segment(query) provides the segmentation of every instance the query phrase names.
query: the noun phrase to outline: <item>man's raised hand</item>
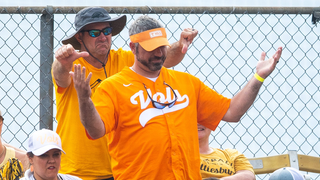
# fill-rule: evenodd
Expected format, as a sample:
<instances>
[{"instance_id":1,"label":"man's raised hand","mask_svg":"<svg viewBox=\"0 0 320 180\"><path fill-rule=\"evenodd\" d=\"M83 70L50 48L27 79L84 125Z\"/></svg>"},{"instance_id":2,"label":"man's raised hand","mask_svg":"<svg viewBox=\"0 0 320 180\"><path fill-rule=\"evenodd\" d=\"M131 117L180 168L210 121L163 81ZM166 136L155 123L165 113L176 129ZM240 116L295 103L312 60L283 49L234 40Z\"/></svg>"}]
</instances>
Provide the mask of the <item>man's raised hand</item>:
<instances>
[{"instance_id":1,"label":"man's raised hand","mask_svg":"<svg viewBox=\"0 0 320 180\"><path fill-rule=\"evenodd\" d=\"M84 51L85 52L80 52L76 51L72 45L71 44L67 44L62 46L57 50L55 54L55 58L62 64L68 63L66 64L74 63L72 62L76 60L77 59L81 57L85 57L89 56L89 53Z\"/></svg>"}]
</instances>

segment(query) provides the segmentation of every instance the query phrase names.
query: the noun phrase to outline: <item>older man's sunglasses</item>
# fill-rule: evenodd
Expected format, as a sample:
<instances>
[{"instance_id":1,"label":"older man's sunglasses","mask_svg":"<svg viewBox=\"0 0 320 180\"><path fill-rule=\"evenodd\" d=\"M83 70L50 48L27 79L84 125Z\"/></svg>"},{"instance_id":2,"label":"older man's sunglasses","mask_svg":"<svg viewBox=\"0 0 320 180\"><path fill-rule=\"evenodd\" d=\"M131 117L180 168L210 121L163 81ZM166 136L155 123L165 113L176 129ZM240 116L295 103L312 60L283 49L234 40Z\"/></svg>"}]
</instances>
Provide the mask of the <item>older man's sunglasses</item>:
<instances>
[{"instance_id":1,"label":"older man's sunglasses","mask_svg":"<svg viewBox=\"0 0 320 180\"><path fill-rule=\"evenodd\" d=\"M90 36L95 38L96 37L100 36L101 32L102 33L107 36L108 35L112 33L112 27L107 27L101 30L97 29L85 30L80 31L83 32L88 32Z\"/></svg>"},{"instance_id":2,"label":"older man's sunglasses","mask_svg":"<svg viewBox=\"0 0 320 180\"><path fill-rule=\"evenodd\" d=\"M169 103L163 103L156 101L154 101L148 92L145 84L143 82L143 84L148 96L152 102L153 107L157 108L158 109L164 109L167 105L170 108L175 104L177 100L177 96L172 87L166 83L164 81L163 83L170 88L173 93L175 97L174 101L173 101Z\"/></svg>"}]
</instances>

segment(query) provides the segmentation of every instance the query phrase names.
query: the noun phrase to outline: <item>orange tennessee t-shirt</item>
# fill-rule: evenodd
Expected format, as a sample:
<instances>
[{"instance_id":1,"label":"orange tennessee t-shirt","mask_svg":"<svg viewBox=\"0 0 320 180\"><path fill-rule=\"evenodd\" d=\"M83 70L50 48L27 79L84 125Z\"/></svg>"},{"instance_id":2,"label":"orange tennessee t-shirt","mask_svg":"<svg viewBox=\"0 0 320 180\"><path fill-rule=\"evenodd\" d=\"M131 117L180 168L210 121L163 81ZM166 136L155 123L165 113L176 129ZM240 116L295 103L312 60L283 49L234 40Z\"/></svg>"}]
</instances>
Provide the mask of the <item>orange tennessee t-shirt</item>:
<instances>
[{"instance_id":1,"label":"orange tennessee t-shirt","mask_svg":"<svg viewBox=\"0 0 320 180\"><path fill-rule=\"evenodd\" d=\"M137 74L127 67L119 73L103 81L93 96L93 101L105 125L106 131L108 135L110 155L116 162L113 168L114 177L118 180L137 179L171 179L192 180L201 179L200 172L200 158L198 142L197 122L213 130L215 129L226 112L230 103L230 99L224 97L208 87L197 78L189 74L168 69L162 68L159 76L155 82ZM165 82L170 85L174 90L177 96L177 100L174 106L161 109L154 108L142 83L145 84L151 97L154 99L164 103L170 102L175 98L169 87L163 84Z\"/></svg>"},{"instance_id":2,"label":"orange tennessee t-shirt","mask_svg":"<svg viewBox=\"0 0 320 180\"><path fill-rule=\"evenodd\" d=\"M110 162L110 156L108 152L107 140L106 136L94 141L89 139L86 135L85 130L80 120L78 99L76 90L75 90L73 82L66 88L62 88L58 86L53 78L55 90L57 109L56 120L57 118L58 123L56 131L61 138L62 143L62 147L66 154L62 154L60 173L74 175L86 180L99 179L103 179L112 177L112 172ZM122 70L126 66L132 66L134 62L134 57L131 51L125 51L120 48L116 51L111 49L106 67L107 77L111 76ZM103 67L99 69L94 67L87 62L82 58L75 60L73 64L79 64L86 67L86 77L90 71L93 73L90 83L92 92L93 95L97 87L106 78Z\"/></svg>"}]
</instances>

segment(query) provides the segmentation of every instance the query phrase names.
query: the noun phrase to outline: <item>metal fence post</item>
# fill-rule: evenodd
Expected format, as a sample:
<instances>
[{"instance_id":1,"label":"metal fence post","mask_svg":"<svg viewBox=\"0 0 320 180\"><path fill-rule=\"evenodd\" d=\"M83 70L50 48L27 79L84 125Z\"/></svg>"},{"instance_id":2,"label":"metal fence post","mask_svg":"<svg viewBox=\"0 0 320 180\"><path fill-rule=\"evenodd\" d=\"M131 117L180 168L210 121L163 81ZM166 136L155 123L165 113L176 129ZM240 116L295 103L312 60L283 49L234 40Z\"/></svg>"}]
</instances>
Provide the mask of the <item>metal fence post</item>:
<instances>
[{"instance_id":1,"label":"metal fence post","mask_svg":"<svg viewBox=\"0 0 320 180\"><path fill-rule=\"evenodd\" d=\"M54 35L53 30L54 32L53 26L54 22L53 7L48 5L46 9L41 16L41 21L40 44L40 85L41 83L40 90L40 129L45 128L53 130L53 87L51 75L51 67L53 60L53 41Z\"/></svg>"}]
</instances>

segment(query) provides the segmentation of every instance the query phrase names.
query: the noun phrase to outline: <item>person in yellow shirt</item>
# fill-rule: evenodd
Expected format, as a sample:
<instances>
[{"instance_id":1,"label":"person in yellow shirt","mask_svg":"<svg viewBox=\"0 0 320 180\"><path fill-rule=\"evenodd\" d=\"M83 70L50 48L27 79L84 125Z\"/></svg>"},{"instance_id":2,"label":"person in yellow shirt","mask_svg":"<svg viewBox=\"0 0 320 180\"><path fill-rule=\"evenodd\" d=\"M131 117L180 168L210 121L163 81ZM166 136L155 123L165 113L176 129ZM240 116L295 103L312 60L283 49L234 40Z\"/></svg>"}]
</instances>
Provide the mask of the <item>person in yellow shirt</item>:
<instances>
[{"instance_id":1,"label":"person in yellow shirt","mask_svg":"<svg viewBox=\"0 0 320 180\"><path fill-rule=\"evenodd\" d=\"M91 98L90 81L92 77L92 73L87 74L87 69L79 64L74 64L74 71L69 73L73 79L75 88L78 96L80 109L80 119L89 137L93 139L99 139L107 134L109 142L109 151L111 156L116 162L112 168L115 179L119 180L136 179L147 179L160 180L167 179L196 180L201 179L200 170L200 159L198 139L197 123L214 130L222 119L228 122L237 122L252 104L262 84L262 79L266 78L274 69L281 55L282 50L281 46L272 57L265 61L265 53L263 53L256 67L257 73L247 84L244 88L231 99L225 97L208 87L195 76L163 67L167 56L169 43L167 39L165 28L156 20L147 16L141 16L133 22L129 29L130 46L135 58L133 67L126 67L119 73L103 81Z\"/></svg>"},{"instance_id":2,"label":"person in yellow shirt","mask_svg":"<svg viewBox=\"0 0 320 180\"><path fill-rule=\"evenodd\" d=\"M62 154L61 167L60 173L77 176L85 180L90 179L113 179L108 150L106 137L93 141L88 139L85 133L85 130L80 121L78 99L73 80L69 75L69 71L72 71L73 64L80 64L93 74L90 83L91 92L94 93L101 81L115 74L121 70L126 66L132 66L134 62L134 56L132 52L124 50L120 48L117 50L111 49L112 37L120 33L126 24L126 16L124 15L118 17L112 18L105 9L98 7L87 7L77 13L75 19L75 24L76 32L65 38L62 42L64 45L57 50L55 54L56 59L52 65L52 76L55 90L57 109L56 119L58 123L56 131L61 138L64 149L67 154ZM164 66L170 67L179 63L182 59L194 37L197 35L197 31L193 31L189 28L182 31L180 39L178 42L172 44L172 48L168 49L168 60Z\"/></svg>"},{"instance_id":3,"label":"person in yellow shirt","mask_svg":"<svg viewBox=\"0 0 320 180\"><path fill-rule=\"evenodd\" d=\"M213 177L218 179L229 180L256 180L255 175L252 166L246 157L237 150L235 149L226 149L224 150L216 148L209 147L209 137L211 133L211 130L200 124L198 124L199 152L200 150L200 170L202 178L208 178Z\"/></svg>"},{"instance_id":4,"label":"person in yellow shirt","mask_svg":"<svg viewBox=\"0 0 320 180\"><path fill-rule=\"evenodd\" d=\"M15 147L9 144L4 142L0 139L0 167L1 173L3 172L3 168L9 163L10 165L10 162L14 162L15 160L12 159L18 159L21 163L22 166L21 173L25 172L29 167L29 161L25 151L21 149ZM2 133L2 128L4 124L4 118L0 109L0 136Z\"/></svg>"}]
</instances>

